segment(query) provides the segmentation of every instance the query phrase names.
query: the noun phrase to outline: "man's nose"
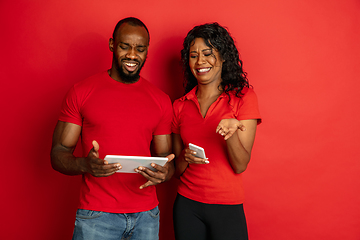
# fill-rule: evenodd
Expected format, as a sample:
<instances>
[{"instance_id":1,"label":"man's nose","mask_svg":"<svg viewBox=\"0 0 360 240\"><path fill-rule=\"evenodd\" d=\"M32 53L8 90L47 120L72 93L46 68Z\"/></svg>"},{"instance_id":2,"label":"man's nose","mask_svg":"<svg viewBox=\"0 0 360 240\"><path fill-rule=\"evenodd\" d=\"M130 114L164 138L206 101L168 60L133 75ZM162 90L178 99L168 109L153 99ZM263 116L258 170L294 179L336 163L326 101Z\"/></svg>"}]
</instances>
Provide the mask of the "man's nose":
<instances>
[{"instance_id":1,"label":"man's nose","mask_svg":"<svg viewBox=\"0 0 360 240\"><path fill-rule=\"evenodd\" d=\"M126 56L127 58L134 59L136 58L136 53L134 48L131 48L127 51Z\"/></svg>"}]
</instances>

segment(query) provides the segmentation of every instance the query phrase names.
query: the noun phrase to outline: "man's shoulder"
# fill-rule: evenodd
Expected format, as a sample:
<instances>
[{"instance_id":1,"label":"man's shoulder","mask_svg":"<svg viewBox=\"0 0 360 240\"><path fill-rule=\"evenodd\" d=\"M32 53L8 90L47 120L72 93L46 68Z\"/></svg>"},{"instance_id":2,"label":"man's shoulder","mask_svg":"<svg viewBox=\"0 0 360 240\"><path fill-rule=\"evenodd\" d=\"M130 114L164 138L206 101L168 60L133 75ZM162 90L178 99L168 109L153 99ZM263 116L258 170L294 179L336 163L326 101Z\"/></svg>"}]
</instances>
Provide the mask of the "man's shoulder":
<instances>
[{"instance_id":1,"label":"man's shoulder","mask_svg":"<svg viewBox=\"0 0 360 240\"><path fill-rule=\"evenodd\" d=\"M98 84L104 76L105 73L107 73L103 71L103 72L98 73L91 76L87 77L73 85L77 88L82 88L87 87Z\"/></svg>"},{"instance_id":2,"label":"man's shoulder","mask_svg":"<svg viewBox=\"0 0 360 240\"><path fill-rule=\"evenodd\" d=\"M144 88L145 89L151 93L154 94L158 95L162 97L169 97L168 94L167 94L158 87L153 83L142 77L141 78L141 82Z\"/></svg>"}]
</instances>

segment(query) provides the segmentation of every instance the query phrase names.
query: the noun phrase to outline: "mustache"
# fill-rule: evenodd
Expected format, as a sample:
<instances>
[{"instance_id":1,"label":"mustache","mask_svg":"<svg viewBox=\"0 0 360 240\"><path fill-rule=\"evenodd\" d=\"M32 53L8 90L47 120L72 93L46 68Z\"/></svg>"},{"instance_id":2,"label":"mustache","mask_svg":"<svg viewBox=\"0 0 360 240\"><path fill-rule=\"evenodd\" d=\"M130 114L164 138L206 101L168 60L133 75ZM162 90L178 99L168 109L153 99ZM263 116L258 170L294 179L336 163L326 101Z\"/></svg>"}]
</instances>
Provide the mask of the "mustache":
<instances>
[{"instance_id":1,"label":"mustache","mask_svg":"<svg viewBox=\"0 0 360 240\"><path fill-rule=\"evenodd\" d=\"M135 59L126 58L121 60L122 62L126 61L135 62L139 64L140 66L140 61L136 59Z\"/></svg>"}]
</instances>

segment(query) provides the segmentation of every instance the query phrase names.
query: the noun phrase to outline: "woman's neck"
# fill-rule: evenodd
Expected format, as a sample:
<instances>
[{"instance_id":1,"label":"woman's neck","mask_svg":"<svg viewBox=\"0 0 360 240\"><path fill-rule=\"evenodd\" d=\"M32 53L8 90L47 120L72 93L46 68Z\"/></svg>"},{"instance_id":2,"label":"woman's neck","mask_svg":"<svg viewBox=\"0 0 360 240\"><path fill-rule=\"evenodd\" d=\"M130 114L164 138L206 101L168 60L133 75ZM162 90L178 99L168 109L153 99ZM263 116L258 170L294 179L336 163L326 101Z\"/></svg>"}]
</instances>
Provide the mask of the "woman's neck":
<instances>
[{"instance_id":1,"label":"woman's neck","mask_svg":"<svg viewBox=\"0 0 360 240\"><path fill-rule=\"evenodd\" d=\"M220 87L213 88L215 87L210 87L207 85L199 85L196 94L198 102L200 107L200 111L202 115L203 118L205 118L207 112L210 107L218 98L221 95L222 91L218 88Z\"/></svg>"},{"instance_id":2,"label":"woman's neck","mask_svg":"<svg viewBox=\"0 0 360 240\"><path fill-rule=\"evenodd\" d=\"M222 90L220 86L214 87L215 86L205 85L198 85L198 88L196 92L196 95L198 99L208 99L220 96L223 91Z\"/></svg>"}]
</instances>

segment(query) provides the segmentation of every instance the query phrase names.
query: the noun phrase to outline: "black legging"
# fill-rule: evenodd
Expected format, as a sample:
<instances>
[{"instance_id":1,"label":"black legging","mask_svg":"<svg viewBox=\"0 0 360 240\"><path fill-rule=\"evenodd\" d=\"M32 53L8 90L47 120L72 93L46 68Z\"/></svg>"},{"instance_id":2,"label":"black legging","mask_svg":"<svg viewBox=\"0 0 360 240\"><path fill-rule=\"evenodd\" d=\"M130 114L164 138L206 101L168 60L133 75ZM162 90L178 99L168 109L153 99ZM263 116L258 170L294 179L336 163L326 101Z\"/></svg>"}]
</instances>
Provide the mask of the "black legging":
<instances>
[{"instance_id":1,"label":"black legging","mask_svg":"<svg viewBox=\"0 0 360 240\"><path fill-rule=\"evenodd\" d=\"M207 204L191 200L178 194L175 201L173 210L174 226L175 236L176 240L247 240L248 238L247 228L245 216L242 204L236 205Z\"/></svg>"}]
</instances>

